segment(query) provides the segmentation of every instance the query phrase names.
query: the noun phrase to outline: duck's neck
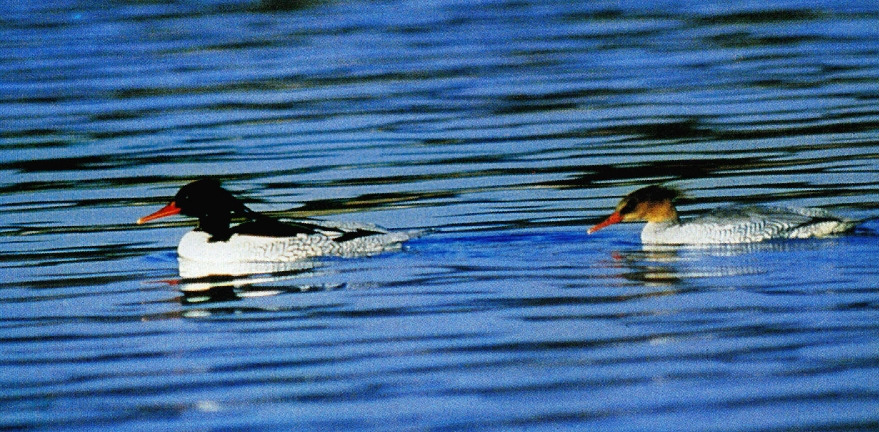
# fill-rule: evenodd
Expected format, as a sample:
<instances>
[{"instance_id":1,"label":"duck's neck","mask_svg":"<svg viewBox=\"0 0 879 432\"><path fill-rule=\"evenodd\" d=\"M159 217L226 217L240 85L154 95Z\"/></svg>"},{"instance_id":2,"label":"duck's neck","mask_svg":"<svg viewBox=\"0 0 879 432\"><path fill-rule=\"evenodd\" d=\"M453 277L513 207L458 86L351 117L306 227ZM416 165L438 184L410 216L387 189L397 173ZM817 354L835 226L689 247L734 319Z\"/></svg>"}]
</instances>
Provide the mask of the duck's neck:
<instances>
[{"instance_id":1,"label":"duck's neck","mask_svg":"<svg viewBox=\"0 0 879 432\"><path fill-rule=\"evenodd\" d=\"M664 223L676 224L680 223L676 208L670 203L665 202L661 203L649 203L644 210L642 219L649 223L665 224Z\"/></svg>"},{"instance_id":2,"label":"duck's neck","mask_svg":"<svg viewBox=\"0 0 879 432\"><path fill-rule=\"evenodd\" d=\"M261 215L250 210L246 207L242 205L240 210L236 210L232 212L218 212L202 215L199 219L198 229L211 235L208 242L228 241L233 233L231 223L233 216L240 217L244 217L251 220L256 217Z\"/></svg>"},{"instance_id":3,"label":"duck's neck","mask_svg":"<svg viewBox=\"0 0 879 432\"><path fill-rule=\"evenodd\" d=\"M211 235L209 242L226 241L230 238L232 233L230 228L231 220L231 214L221 214L219 215L206 215L199 218L199 222L198 229Z\"/></svg>"}]
</instances>

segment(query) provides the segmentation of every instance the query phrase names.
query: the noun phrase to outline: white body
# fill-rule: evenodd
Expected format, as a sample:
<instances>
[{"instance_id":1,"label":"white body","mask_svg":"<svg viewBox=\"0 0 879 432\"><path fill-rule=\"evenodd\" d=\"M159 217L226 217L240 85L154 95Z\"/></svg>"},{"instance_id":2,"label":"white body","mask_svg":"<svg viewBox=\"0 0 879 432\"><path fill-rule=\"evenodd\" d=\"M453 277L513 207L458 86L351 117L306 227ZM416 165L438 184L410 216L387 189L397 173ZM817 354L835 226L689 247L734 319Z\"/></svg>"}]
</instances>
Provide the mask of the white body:
<instances>
[{"instance_id":1,"label":"white body","mask_svg":"<svg viewBox=\"0 0 879 432\"><path fill-rule=\"evenodd\" d=\"M722 208L701 216L681 222L648 222L641 233L642 242L646 244L734 244L759 242L772 239L822 237L841 233L851 230L858 222L840 218L824 210L776 207L759 207L754 206Z\"/></svg>"},{"instance_id":2,"label":"white body","mask_svg":"<svg viewBox=\"0 0 879 432\"><path fill-rule=\"evenodd\" d=\"M290 237L273 237L242 235L234 234L226 241L209 242L210 235L202 231L191 231L184 235L178 247L179 258L204 263L257 263L288 262L316 256L362 256L401 248L400 243L417 236L419 232L389 232L373 225L309 220L308 223L330 228L351 231L362 229L379 233L340 242L335 241L341 234L336 231L314 234L301 234Z\"/></svg>"}]
</instances>

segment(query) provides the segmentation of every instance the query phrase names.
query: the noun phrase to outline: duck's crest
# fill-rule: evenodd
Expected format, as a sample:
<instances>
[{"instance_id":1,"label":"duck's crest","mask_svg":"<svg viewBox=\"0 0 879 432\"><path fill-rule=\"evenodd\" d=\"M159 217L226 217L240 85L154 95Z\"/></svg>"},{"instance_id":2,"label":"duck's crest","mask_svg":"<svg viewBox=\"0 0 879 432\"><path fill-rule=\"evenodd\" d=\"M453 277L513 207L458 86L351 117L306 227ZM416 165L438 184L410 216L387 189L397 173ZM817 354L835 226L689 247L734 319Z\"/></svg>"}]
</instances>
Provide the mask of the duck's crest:
<instances>
[{"instance_id":1,"label":"duck's crest","mask_svg":"<svg viewBox=\"0 0 879 432\"><path fill-rule=\"evenodd\" d=\"M674 201L684 196L682 191L674 187L663 185L651 185L632 192L626 197L628 201L641 202L649 202L669 200L670 201Z\"/></svg>"}]
</instances>

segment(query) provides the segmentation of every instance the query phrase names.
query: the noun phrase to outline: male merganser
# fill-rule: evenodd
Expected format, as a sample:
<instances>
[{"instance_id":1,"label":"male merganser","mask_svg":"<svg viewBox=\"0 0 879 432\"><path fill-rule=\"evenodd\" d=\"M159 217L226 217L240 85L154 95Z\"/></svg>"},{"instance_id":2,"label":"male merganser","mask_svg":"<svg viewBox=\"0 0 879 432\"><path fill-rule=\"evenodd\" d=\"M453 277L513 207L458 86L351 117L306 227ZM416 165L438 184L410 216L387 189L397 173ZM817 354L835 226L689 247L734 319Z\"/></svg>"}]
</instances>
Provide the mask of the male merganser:
<instances>
[{"instance_id":1,"label":"male merganser","mask_svg":"<svg viewBox=\"0 0 879 432\"><path fill-rule=\"evenodd\" d=\"M311 220L305 221L282 221L249 209L214 179L202 179L183 186L168 205L154 213L139 219L138 224L164 217L179 214L198 218L199 223L196 229L184 235L178 247L179 258L200 262L215 263L268 262L288 262L315 256L361 256L399 248L401 243L418 235L418 231L392 232L371 224ZM244 218L245 222L231 227L232 218Z\"/></svg>"},{"instance_id":2,"label":"male merganser","mask_svg":"<svg viewBox=\"0 0 879 432\"><path fill-rule=\"evenodd\" d=\"M589 229L589 234L610 225L621 222L640 221L648 222L641 233L641 241L646 244L728 244L751 243L774 239L822 237L850 231L857 225L858 221L838 217L824 210L818 209L751 206L743 206L720 208L703 215L683 221L679 220L677 211L673 203L681 194L675 189L663 186L653 185L634 191L621 200L613 213L602 222Z\"/></svg>"}]
</instances>

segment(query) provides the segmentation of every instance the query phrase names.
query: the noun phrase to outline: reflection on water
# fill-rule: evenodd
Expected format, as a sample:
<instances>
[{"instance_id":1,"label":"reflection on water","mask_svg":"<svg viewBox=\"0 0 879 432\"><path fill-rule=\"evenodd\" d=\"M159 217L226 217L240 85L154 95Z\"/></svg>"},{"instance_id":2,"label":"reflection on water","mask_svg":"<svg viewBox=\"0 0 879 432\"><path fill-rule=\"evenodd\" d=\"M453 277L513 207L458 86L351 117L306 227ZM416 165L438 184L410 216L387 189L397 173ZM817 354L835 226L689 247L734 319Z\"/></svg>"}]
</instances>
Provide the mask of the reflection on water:
<instances>
[{"instance_id":1,"label":"reflection on water","mask_svg":"<svg viewBox=\"0 0 879 432\"><path fill-rule=\"evenodd\" d=\"M325 291L341 289L344 285L327 286L305 285L285 285L281 288L275 287L263 287L258 285L262 283L275 283L290 279L279 276L275 276L258 279L240 279L209 278L198 280L185 280L180 282L180 290L183 295L182 300L182 305L189 305L238 301L249 298L318 291ZM200 316L205 314L195 314L192 309L188 309L185 317Z\"/></svg>"},{"instance_id":2,"label":"reflection on water","mask_svg":"<svg viewBox=\"0 0 879 432\"><path fill-rule=\"evenodd\" d=\"M178 258L180 279L171 281L170 285L177 287L183 295L181 304L188 305L203 303L216 303L230 301L237 301L248 298L315 291L335 290L344 287L342 283L316 285L296 282L321 274L316 269L320 266L320 262L313 259L307 259L289 262L273 262L207 263ZM202 316L188 311L186 317Z\"/></svg>"},{"instance_id":3,"label":"reflection on water","mask_svg":"<svg viewBox=\"0 0 879 432\"><path fill-rule=\"evenodd\" d=\"M816 252L832 250L838 246L836 239L823 239L768 241L764 242L726 245L642 245L640 250L615 251L611 253L615 267L626 269L620 276L630 280L643 282L651 286L678 286L697 278L728 277L765 274L771 270L764 264L787 260L806 251Z\"/></svg>"},{"instance_id":4,"label":"reflection on water","mask_svg":"<svg viewBox=\"0 0 879 432\"><path fill-rule=\"evenodd\" d=\"M871 2L762 3L478 2L165 2L76 3L63 1L7 3L0 25L0 243L0 366L0 427L8 429L90 428L99 423L115 429L343 429L829 430L872 430L879 421L877 398L877 243L875 235L718 248L654 249L635 243L637 227L624 227L596 238L584 232L627 192L652 182L671 181L691 193L682 215L736 202L825 208L855 218L875 217L879 202L879 145L879 9ZM276 215L364 221L393 229L435 228L394 254L298 263L302 268L206 269L178 262L174 249L191 222L136 226L132 222L192 180L212 175L249 198L249 206Z\"/></svg>"}]
</instances>

